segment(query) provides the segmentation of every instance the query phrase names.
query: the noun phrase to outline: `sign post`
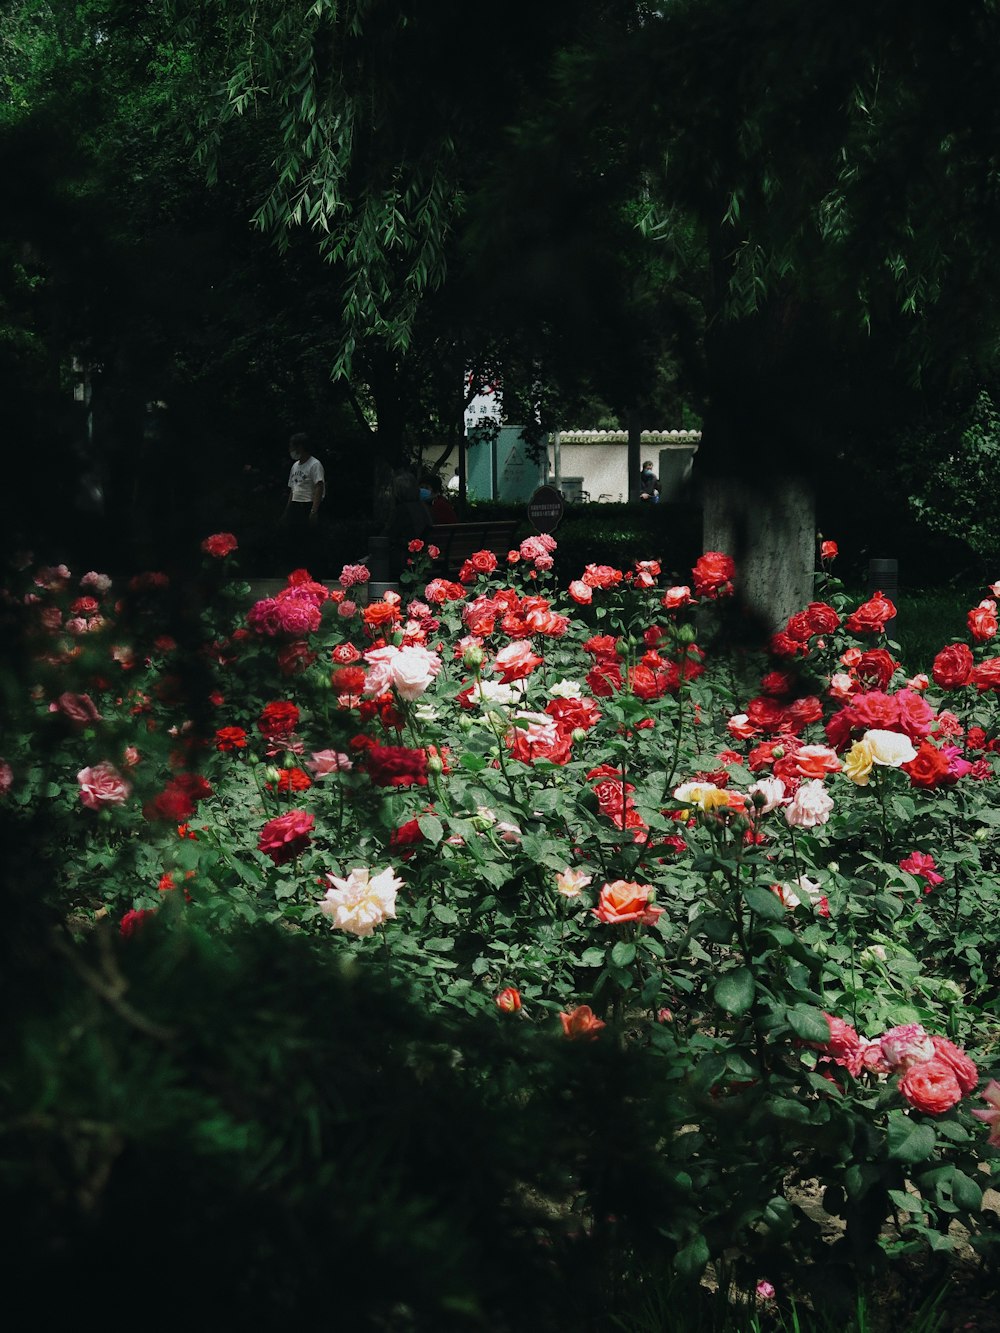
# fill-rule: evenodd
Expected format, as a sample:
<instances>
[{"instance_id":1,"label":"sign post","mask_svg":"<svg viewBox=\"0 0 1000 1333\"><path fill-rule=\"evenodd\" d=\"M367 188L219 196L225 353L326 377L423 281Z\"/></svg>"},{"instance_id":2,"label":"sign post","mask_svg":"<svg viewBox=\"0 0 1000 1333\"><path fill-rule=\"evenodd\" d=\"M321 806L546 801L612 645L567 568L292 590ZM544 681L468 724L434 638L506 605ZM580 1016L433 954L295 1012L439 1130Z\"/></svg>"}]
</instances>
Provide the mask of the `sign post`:
<instances>
[{"instance_id":1,"label":"sign post","mask_svg":"<svg viewBox=\"0 0 1000 1333\"><path fill-rule=\"evenodd\" d=\"M537 532L550 533L554 531L563 516L564 502L561 492L552 486L544 485L535 490L528 503L527 517Z\"/></svg>"}]
</instances>

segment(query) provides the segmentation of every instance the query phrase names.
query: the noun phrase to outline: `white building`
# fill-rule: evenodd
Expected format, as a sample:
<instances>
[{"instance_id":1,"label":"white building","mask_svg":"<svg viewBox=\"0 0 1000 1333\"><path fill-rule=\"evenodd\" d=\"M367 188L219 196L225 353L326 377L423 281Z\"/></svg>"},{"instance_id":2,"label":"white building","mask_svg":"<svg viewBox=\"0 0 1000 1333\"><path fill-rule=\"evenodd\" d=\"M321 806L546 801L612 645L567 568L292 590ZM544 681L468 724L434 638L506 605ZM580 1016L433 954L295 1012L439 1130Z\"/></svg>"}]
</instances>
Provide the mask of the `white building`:
<instances>
[{"instance_id":1,"label":"white building","mask_svg":"<svg viewBox=\"0 0 1000 1333\"><path fill-rule=\"evenodd\" d=\"M561 490L569 502L627 502L629 489L627 431L571 429L554 433L549 439L547 455L547 477L540 478ZM641 432L640 463L651 460L660 482L661 499L675 499L692 475L694 457L701 441L701 431L650 430ZM442 468L446 479L457 468L457 454L453 451ZM429 462L434 450L425 450L425 462ZM498 477L498 488L503 499L502 477Z\"/></svg>"}]
</instances>

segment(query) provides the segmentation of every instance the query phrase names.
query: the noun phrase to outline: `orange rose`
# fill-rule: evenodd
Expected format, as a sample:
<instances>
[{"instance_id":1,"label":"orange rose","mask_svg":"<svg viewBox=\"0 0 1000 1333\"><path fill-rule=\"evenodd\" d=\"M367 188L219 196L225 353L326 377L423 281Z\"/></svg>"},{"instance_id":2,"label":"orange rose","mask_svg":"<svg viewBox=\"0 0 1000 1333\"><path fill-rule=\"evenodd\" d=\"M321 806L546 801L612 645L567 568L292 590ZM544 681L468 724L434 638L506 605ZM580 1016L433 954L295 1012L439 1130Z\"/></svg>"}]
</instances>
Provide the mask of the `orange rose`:
<instances>
[{"instance_id":1,"label":"orange rose","mask_svg":"<svg viewBox=\"0 0 1000 1333\"><path fill-rule=\"evenodd\" d=\"M653 925L664 909L650 905L649 898L652 891L651 886L622 880L617 880L602 887L598 906L593 912L604 924L620 924L633 921Z\"/></svg>"},{"instance_id":2,"label":"orange rose","mask_svg":"<svg viewBox=\"0 0 1000 1333\"><path fill-rule=\"evenodd\" d=\"M565 1036L571 1040L594 1040L598 1033L606 1024L596 1016L589 1005L580 1005L570 1012L560 1012L560 1018Z\"/></svg>"},{"instance_id":3,"label":"orange rose","mask_svg":"<svg viewBox=\"0 0 1000 1333\"><path fill-rule=\"evenodd\" d=\"M362 617L366 626L373 627L378 627L399 618L399 613L395 605L385 601L376 601L365 607L362 612Z\"/></svg>"}]
</instances>

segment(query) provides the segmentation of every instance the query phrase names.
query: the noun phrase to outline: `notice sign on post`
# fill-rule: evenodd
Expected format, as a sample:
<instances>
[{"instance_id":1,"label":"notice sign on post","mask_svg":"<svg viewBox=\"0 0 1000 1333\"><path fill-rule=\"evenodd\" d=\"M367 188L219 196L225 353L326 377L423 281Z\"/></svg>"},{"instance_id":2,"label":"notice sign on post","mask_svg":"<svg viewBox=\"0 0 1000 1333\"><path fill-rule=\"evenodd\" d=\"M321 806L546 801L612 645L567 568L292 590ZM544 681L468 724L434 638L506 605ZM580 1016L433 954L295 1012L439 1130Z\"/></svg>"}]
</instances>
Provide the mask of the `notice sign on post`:
<instances>
[{"instance_id":1,"label":"notice sign on post","mask_svg":"<svg viewBox=\"0 0 1000 1333\"><path fill-rule=\"evenodd\" d=\"M561 492L552 486L544 485L535 490L528 504L528 519L538 532L550 533L554 531L562 517L564 509L564 502Z\"/></svg>"}]
</instances>

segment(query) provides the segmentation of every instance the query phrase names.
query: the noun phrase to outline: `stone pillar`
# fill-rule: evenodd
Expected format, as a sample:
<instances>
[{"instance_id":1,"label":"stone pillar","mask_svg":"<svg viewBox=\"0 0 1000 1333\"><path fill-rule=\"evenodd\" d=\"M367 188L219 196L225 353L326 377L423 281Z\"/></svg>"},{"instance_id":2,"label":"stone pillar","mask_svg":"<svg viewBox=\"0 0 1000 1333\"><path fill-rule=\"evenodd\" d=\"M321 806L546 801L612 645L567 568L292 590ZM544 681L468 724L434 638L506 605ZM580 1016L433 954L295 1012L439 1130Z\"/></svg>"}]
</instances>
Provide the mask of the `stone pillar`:
<instances>
[{"instance_id":1,"label":"stone pillar","mask_svg":"<svg viewBox=\"0 0 1000 1333\"><path fill-rule=\"evenodd\" d=\"M737 565L737 590L750 609L762 616L773 630L782 627L789 615L805 606L813 598L816 536L814 495L810 486L792 477L756 490L749 482L722 479L705 483L703 549L720 551L732 555Z\"/></svg>"}]
</instances>

